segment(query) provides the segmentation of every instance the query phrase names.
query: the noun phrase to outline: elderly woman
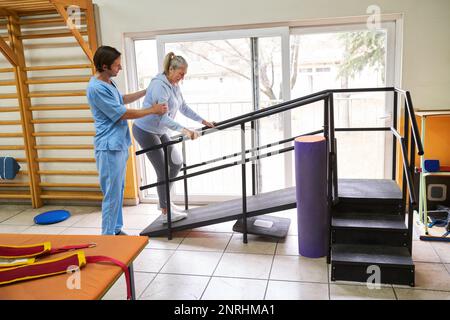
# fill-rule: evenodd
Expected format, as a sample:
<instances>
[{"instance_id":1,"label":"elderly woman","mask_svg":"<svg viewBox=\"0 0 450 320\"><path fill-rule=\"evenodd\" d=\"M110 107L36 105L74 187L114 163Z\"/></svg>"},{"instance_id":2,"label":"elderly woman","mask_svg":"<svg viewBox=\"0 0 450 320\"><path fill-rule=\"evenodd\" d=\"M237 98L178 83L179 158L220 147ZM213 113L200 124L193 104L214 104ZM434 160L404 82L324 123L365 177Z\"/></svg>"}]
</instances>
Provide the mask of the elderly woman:
<instances>
[{"instance_id":1,"label":"elderly woman","mask_svg":"<svg viewBox=\"0 0 450 320\"><path fill-rule=\"evenodd\" d=\"M182 133L191 139L195 139L199 136L195 131L189 130L174 120L178 110L187 117L208 127L214 127L214 124L205 120L190 108L185 102L178 84L183 79L187 72L188 65L185 59L170 52L165 56L163 68L164 72L156 76L151 82L146 92L143 107L147 108L151 107L155 103L168 105L168 113L161 115L150 115L139 119L134 122L132 130L135 138L143 150L170 140L168 133L169 129ZM165 180L164 156L162 148L148 152L147 156L154 168L156 173L158 182ZM168 147L169 159L169 177L171 179L177 176L181 168L182 162L178 153L174 146L172 145ZM161 219L163 223L167 223L167 203L164 185L158 185L157 190L159 201L159 205L162 212ZM187 217L186 213L171 204L171 221L175 222Z\"/></svg>"}]
</instances>

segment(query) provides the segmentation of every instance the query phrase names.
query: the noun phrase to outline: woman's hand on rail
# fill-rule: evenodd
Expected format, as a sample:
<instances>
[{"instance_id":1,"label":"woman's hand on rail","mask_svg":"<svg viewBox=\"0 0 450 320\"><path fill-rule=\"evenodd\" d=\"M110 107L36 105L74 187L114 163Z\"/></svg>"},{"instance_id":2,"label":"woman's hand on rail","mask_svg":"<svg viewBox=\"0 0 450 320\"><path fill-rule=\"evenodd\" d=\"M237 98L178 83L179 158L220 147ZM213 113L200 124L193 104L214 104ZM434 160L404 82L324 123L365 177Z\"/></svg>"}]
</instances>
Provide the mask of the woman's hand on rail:
<instances>
[{"instance_id":1,"label":"woman's hand on rail","mask_svg":"<svg viewBox=\"0 0 450 320\"><path fill-rule=\"evenodd\" d=\"M184 128L182 131L182 133L189 137L192 140L194 140L199 137L199 135L195 130L191 130Z\"/></svg>"},{"instance_id":2,"label":"woman's hand on rail","mask_svg":"<svg viewBox=\"0 0 450 320\"><path fill-rule=\"evenodd\" d=\"M209 122L205 120L204 121L203 119L202 124L210 128L214 128L216 124L215 122Z\"/></svg>"}]
</instances>

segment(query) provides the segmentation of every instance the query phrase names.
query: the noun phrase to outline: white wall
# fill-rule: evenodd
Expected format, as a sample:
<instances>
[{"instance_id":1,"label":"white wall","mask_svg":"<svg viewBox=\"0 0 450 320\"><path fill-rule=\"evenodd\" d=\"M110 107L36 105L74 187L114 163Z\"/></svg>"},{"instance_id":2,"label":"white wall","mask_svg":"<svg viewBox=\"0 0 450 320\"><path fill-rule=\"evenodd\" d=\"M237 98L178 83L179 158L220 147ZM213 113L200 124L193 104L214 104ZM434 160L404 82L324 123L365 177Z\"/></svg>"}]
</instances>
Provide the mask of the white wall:
<instances>
[{"instance_id":1,"label":"white wall","mask_svg":"<svg viewBox=\"0 0 450 320\"><path fill-rule=\"evenodd\" d=\"M450 86L450 0L377 0L341 0L337 1L319 0L228 0L224 1L198 0L187 1L183 0L162 1L148 0L93 0L99 7L100 26L102 43L116 47L123 50L123 33L134 32L181 29L278 22L344 17L364 16L369 5L379 5L382 14L397 13L404 14L402 87L411 91L416 108L441 109L450 108L450 96L447 91ZM125 74L121 73L117 80L122 89L125 89Z\"/></svg>"}]
</instances>

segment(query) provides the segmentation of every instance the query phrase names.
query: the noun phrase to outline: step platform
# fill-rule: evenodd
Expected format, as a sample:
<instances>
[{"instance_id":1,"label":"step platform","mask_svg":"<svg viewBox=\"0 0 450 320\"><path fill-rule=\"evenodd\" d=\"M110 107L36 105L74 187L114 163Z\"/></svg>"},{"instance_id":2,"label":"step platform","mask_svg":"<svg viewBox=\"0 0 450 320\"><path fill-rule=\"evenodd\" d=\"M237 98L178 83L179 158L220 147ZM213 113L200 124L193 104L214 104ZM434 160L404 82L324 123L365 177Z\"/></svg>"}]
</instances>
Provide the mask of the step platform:
<instances>
[{"instance_id":1,"label":"step platform","mask_svg":"<svg viewBox=\"0 0 450 320\"><path fill-rule=\"evenodd\" d=\"M414 286L414 274L415 270L411 255L407 248L403 247L382 246L368 245L356 245L338 244L332 245L331 254L331 265L332 269L331 278L332 281L348 281L365 282L369 280L374 266L379 268L380 283L405 285Z\"/></svg>"},{"instance_id":2,"label":"step platform","mask_svg":"<svg viewBox=\"0 0 450 320\"><path fill-rule=\"evenodd\" d=\"M290 219L286 218L279 217L267 215L262 216L247 218L247 233L257 235L270 237L277 238L284 238L287 236L290 225ZM233 231L242 233L244 232L243 223L243 219L239 219L233 226Z\"/></svg>"}]
</instances>

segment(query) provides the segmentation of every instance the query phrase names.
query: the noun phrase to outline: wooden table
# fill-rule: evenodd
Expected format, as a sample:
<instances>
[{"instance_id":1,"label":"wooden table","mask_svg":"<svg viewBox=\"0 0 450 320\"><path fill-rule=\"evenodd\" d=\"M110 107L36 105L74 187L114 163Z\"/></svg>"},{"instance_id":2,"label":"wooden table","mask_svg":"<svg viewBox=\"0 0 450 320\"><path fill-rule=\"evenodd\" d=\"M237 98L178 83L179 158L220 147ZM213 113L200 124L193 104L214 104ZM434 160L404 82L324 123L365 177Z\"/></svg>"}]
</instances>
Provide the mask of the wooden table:
<instances>
[{"instance_id":1,"label":"wooden table","mask_svg":"<svg viewBox=\"0 0 450 320\"><path fill-rule=\"evenodd\" d=\"M89 263L81 269L80 289L69 289L66 282L72 275L68 273L6 285L0 286L0 300L86 300L101 299L104 295L118 279L124 271L118 266L111 263ZM98 255L108 256L119 260L127 265L130 271L132 299L135 299L134 281L132 263L148 243L148 237L136 236L75 235L18 234L0 234L0 245L26 245L50 242L53 248L69 245L96 243L96 247L84 249L85 256ZM42 260L66 255L68 252L52 255Z\"/></svg>"}]
</instances>

